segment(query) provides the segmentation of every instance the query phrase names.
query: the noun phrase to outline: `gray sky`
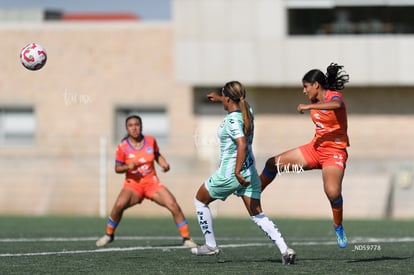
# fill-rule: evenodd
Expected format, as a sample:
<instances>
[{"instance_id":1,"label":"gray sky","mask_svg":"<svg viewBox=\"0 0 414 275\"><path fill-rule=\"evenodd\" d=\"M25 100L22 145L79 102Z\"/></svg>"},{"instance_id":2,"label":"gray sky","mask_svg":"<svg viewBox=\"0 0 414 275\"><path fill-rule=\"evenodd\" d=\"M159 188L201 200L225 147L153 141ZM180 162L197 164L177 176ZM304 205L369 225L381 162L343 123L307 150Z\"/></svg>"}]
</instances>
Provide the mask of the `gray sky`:
<instances>
[{"instance_id":1,"label":"gray sky","mask_svg":"<svg viewBox=\"0 0 414 275\"><path fill-rule=\"evenodd\" d=\"M170 0L36 0L0 0L0 9L31 8L44 8L69 12L129 12L137 14L144 20L171 20L171 5Z\"/></svg>"}]
</instances>

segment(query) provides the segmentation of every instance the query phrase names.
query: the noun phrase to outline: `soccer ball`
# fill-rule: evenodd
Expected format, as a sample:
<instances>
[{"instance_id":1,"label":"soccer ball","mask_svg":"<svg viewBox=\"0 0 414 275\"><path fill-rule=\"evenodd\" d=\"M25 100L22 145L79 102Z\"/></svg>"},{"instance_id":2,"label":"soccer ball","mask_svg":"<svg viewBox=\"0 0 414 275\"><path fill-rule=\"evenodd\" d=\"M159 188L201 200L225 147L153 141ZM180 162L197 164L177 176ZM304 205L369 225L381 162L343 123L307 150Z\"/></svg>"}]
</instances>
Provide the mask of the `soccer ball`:
<instances>
[{"instance_id":1,"label":"soccer ball","mask_svg":"<svg viewBox=\"0 0 414 275\"><path fill-rule=\"evenodd\" d=\"M46 63L47 59L47 54L45 49L40 45L36 43L31 43L22 48L22 49L20 53L20 58L21 62L26 69L33 70L33 71L41 69Z\"/></svg>"}]
</instances>

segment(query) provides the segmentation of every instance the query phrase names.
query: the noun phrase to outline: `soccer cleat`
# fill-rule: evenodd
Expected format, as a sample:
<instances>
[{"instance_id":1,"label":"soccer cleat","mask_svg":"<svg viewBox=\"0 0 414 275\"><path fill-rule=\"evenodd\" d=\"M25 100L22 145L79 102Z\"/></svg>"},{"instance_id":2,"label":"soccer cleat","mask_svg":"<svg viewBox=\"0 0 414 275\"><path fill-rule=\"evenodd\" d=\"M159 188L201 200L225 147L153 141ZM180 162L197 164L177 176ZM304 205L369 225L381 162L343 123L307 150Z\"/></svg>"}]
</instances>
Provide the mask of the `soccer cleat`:
<instances>
[{"instance_id":1,"label":"soccer cleat","mask_svg":"<svg viewBox=\"0 0 414 275\"><path fill-rule=\"evenodd\" d=\"M196 247L191 249L192 254L200 256L216 255L219 254L220 250L216 247L212 248L205 244L206 245L198 246Z\"/></svg>"},{"instance_id":2,"label":"soccer cleat","mask_svg":"<svg viewBox=\"0 0 414 275\"><path fill-rule=\"evenodd\" d=\"M291 248L287 248L286 252L282 255L282 263L283 265L287 265L294 264L296 256L296 252L292 249Z\"/></svg>"},{"instance_id":3,"label":"soccer cleat","mask_svg":"<svg viewBox=\"0 0 414 275\"><path fill-rule=\"evenodd\" d=\"M341 248L345 248L347 245L347 238L342 225L338 225L340 226L333 226L336 234L338 246Z\"/></svg>"},{"instance_id":4,"label":"soccer cleat","mask_svg":"<svg viewBox=\"0 0 414 275\"><path fill-rule=\"evenodd\" d=\"M188 248L196 248L197 246L197 245L192 239L188 238L183 238L183 246L187 247Z\"/></svg>"},{"instance_id":5,"label":"soccer cleat","mask_svg":"<svg viewBox=\"0 0 414 275\"><path fill-rule=\"evenodd\" d=\"M110 235L107 234L103 236L96 241L96 246L98 247L102 247L106 245L114 240L114 235L112 235L114 234Z\"/></svg>"}]
</instances>

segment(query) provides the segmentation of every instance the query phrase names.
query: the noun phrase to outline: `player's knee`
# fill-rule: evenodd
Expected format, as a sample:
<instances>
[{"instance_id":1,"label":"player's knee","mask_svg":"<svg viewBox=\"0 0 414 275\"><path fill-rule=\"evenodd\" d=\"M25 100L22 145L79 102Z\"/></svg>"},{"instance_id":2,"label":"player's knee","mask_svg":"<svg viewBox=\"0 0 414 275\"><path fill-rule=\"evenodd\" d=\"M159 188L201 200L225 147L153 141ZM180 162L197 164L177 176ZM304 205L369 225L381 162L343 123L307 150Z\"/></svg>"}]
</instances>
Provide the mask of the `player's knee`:
<instances>
[{"instance_id":1,"label":"player's knee","mask_svg":"<svg viewBox=\"0 0 414 275\"><path fill-rule=\"evenodd\" d=\"M273 157L269 158L266 162L265 167L266 171L272 174L275 174L277 171L277 165L275 159L276 161L276 157Z\"/></svg>"},{"instance_id":2,"label":"player's knee","mask_svg":"<svg viewBox=\"0 0 414 275\"><path fill-rule=\"evenodd\" d=\"M113 211L114 212L118 213L118 214L123 212L127 207L125 203L123 202L118 201L114 204Z\"/></svg>"},{"instance_id":3,"label":"player's knee","mask_svg":"<svg viewBox=\"0 0 414 275\"><path fill-rule=\"evenodd\" d=\"M339 189L335 188L333 188L325 187L325 193L329 201L334 201L338 200L341 196L341 191Z\"/></svg>"},{"instance_id":4,"label":"player's knee","mask_svg":"<svg viewBox=\"0 0 414 275\"><path fill-rule=\"evenodd\" d=\"M174 200L170 200L165 203L165 207L171 211L173 213L177 213L181 212L181 209L177 202Z\"/></svg>"}]
</instances>

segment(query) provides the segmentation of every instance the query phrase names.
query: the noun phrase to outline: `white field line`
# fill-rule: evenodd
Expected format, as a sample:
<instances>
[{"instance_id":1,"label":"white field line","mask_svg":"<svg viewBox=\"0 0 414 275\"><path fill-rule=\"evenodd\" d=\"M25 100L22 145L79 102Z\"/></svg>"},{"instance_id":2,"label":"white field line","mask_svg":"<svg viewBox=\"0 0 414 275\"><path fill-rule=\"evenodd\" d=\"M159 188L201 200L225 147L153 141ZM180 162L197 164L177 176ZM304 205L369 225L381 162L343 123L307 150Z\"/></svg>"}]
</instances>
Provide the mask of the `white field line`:
<instances>
[{"instance_id":1,"label":"white field line","mask_svg":"<svg viewBox=\"0 0 414 275\"><path fill-rule=\"evenodd\" d=\"M110 252L123 252L128 251L151 250L159 250L165 252L172 250L179 249L189 249L189 248L182 246L139 246L137 247L133 247L121 248L117 247L113 248L106 248L87 250L76 250L66 251L66 250L54 252L42 252L20 253L8 253L0 254L0 257L12 257L33 256L45 256L52 255L75 254L97 253ZM269 245L262 243L247 243L245 244L233 244L221 245L220 248L228 248L243 247L262 246Z\"/></svg>"},{"instance_id":2,"label":"white field line","mask_svg":"<svg viewBox=\"0 0 414 275\"><path fill-rule=\"evenodd\" d=\"M348 244L369 244L390 243L399 243L410 242L414 242L414 237L391 238L382 238L362 237L353 237L352 239L348 239ZM335 241L294 241L290 244L295 245L311 246L314 245L330 245L337 244L337 242Z\"/></svg>"},{"instance_id":3,"label":"white field line","mask_svg":"<svg viewBox=\"0 0 414 275\"><path fill-rule=\"evenodd\" d=\"M146 250L158 250L166 252L177 249L189 249L183 246L137 246L133 247L128 247L122 248L118 247L83 250L67 250L47 252L14 253L6 253L0 254L0 257L11 257L34 256L61 255L68 254L104 253L105 252L120 252ZM82 237L80 238L10 238L0 239L0 243L11 242L70 242L91 241L95 241L97 237ZM356 237L349 241L350 244L364 244L373 243L377 244L382 243L393 243L414 242L414 237L392 238L370 238ZM148 237L140 237L142 236L130 237L127 236L123 237L118 237L117 240L174 240L179 238L170 236ZM290 243L291 245L300 246L325 245L336 245L336 242L332 241L295 241ZM254 247L255 246L269 246L272 244L268 241L260 243L228 244L220 245L220 248ZM235 238L218 238L218 240L226 240L228 241L235 240Z\"/></svg>"},{"instance_id":4,"label":"white field line","mask_svg":"<svg viewBox=\"0 0 414 275\"><path fill-rule=\"evenodd\" d=\"M6 238L0 239L0 243L5 242L75 242L92 241L96 241L99 237L97 236L95 237L73 237L69 238L61 237L55 237L33 238ZM139 236L124 236L120 237L116 237L116 240L179 240L181 239L177 237L165 236L153 236L149 237Z\"/></svg>"},{"instance_id":5,"label":"white field line","mask_svg":"<svg viewBox=\"0 0 414 275\"><path fill-rule=\"evenodd\" d=\"M91 241L95 241L100 237L96 236L94 237L54 237L32 238L0 238L0 243L4 243L11 242L9 243L17 242L15 243L22 242L76 242ZM116 236L116 240L181 240L181 238L177 236L176 237L170 236L149 236L151 237L145 236ZM222 241L246 240L246 238L239 238L235 237L233 238L216 238L217 240ZM249 238L248 240L252 241L256 241L266 240L266 238Z\"/></svg>"},{"instance_id":6,"label":"white field line","mask_svg":"<svg viewBox=\"0 0 414 275\"><path fill-rule=\"evenodd\" d=\"M55 237L33 238L0 238L0 243L37 242L74 242L95 241L100 237L96 236L94 237ZM414 242L414 237L386 238L360 237L353 237L348 239L348 243L387 243L410 242ZM118 240L182 240L178 237L168 236L120 236L115 238ZM307 245L336 244L336 241L325 241L321 240L307 241L300 240L302 241L291 241L292 244L301 245ZM245 240L256 241L262 241L267 242L267 238L236 238L238 237L230 238L221 238L219 237L215 240L222 241L241 241Z\"/></svg>"}]
</instances>

